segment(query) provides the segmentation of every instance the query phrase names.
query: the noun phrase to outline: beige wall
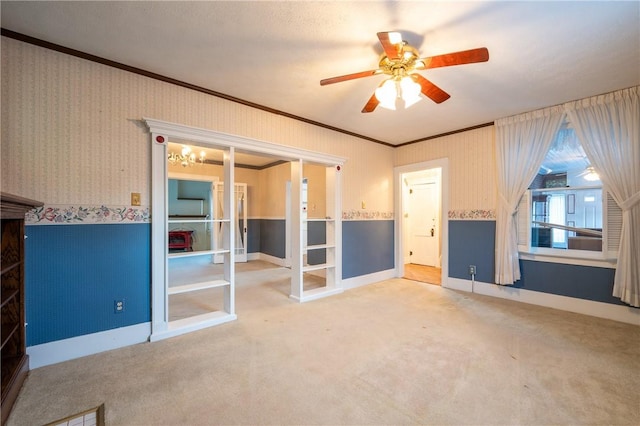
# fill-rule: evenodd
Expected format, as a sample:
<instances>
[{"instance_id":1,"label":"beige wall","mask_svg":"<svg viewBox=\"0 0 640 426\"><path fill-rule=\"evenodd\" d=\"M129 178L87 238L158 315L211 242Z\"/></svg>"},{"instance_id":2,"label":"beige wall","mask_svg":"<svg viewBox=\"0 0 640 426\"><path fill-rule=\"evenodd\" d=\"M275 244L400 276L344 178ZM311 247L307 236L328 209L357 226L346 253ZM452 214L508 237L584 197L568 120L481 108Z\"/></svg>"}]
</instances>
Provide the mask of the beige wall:
<instances>
[{"instance_id":1,"label":"beige wall","mask_svg":"<svg viewBox=\"0 0 640 426\"><path fill-rule=\"evenodd\" d=\"M150 205L150 138L141 118L146 117L199 127L344 157L348 160L341 171L343 182L343 210L360 209L361 201L367 201L367 211L393 212L393 149L388 147L180 87L10 39L2 37L2 141L1 190L39 200L46 204L103 205L129 205L131 192L141 192L143 205ZM285 215L271 198L266 211L257 212L258 216Z\"/></svg>"},{"instance_id":2,"label":"beige wall","mask_svg":"<svg viewBox=\"0 0 640 426\"><path fill-rule=\"evenodd\" d=\"M427 141L404 146L394 150L394 165L399 166L439 159L448 158L449 170L449 212L458 212L485 211L495 214L496 198L495 159L495 131L493 125L465 132L442 137Z\"/></svg>"}]
</instances>

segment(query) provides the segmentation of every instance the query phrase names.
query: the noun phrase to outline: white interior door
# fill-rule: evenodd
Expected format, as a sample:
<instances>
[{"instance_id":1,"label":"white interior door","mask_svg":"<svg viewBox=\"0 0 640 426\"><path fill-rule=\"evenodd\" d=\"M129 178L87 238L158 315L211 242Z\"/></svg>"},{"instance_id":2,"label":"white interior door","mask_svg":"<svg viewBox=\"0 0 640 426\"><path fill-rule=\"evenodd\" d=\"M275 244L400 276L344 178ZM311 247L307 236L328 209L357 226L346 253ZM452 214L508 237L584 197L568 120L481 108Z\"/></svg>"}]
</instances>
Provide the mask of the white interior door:
<instances>
[{"instance_id":1,"label":"white interior door","mask_svg":"<svg viewBox=\"0 0 640 426\"><path fill-rule=\"evenodd\" d=\"M440 235L439 222L439 204L438 189L435 182L410 185L409 197L408 198L409 204L410 244L410 262L416 264L439 267L439 254L438 243Z\"/></svg>"}]
</instances>

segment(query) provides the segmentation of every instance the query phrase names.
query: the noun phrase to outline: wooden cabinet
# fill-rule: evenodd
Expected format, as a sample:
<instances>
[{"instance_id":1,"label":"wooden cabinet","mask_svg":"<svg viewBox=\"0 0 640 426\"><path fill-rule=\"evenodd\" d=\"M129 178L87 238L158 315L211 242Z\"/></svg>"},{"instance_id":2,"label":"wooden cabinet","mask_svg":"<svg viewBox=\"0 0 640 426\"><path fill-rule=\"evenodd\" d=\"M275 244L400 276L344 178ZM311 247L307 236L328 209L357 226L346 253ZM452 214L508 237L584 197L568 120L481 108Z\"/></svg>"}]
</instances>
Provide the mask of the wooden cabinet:
<instances>
[{"instance_id":1,"label":"wooden cabinet","mask_svg":"<svg viewBox=\"0 0 640 426\"><path fill-rule=\"evenodd\" d=\"M1 402L2 424L5 423L29 368L26 350L24 304L24 223L25 213L33 207L41 206L42 203L8 194L2 192L0 205L1 233L1 362Z\"/></svg>"}]
</instances>

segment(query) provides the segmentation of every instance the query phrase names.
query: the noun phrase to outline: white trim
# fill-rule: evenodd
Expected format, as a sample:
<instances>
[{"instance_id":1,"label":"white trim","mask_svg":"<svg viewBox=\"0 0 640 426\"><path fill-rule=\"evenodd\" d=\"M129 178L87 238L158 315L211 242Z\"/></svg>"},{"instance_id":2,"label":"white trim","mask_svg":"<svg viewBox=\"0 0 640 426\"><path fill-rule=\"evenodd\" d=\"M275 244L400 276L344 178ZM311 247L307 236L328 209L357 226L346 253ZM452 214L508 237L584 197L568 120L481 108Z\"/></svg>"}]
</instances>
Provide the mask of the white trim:
<instances>
[{"instance_id":1,"label":"white trim","mask_svg":"<svg viewBox=\"0 0 640 426\"><path fill-rule=\"evenodd\" d=\"M444 282L442 285L443 288L468 292L472 292L472 281L457 278L449 277L446 284Z\"/></svg>"},{"instance_id":2,"label":"white trim","mask_svg":"<svg viewBox=\"0 0 640 426\"><path fill-rule=\"evenodd\" d=\"M381 271L369 274L357 276L352 278L342 280L343 289L347 290L371 284L390 279L397 278L396 269L390 269Z\"/></svg>"},{"instance_id":3,"label":"white trim","mask_svg":"<svg viewBox=\"0 0 640 426\"><path fill-rule=\"evenodd\" d=\"M33 369L111 350L140 343L147 342L151 331L150 322L94 333L27 347L27 352L29 359L30 368Z\"/></svg>"},{"instance_id":4,"label":"white trim","mask_svg":"<svg viewBox=\"0 0 640 426\"><path fill-rule=\"evenodd\" d=\"M153 333L150 337L149 341L154 342L177 336L191 332L233 321L237 319L237 315L228 313L223 311L217 311L168 322L167 327L165 330Z\"/></svg>"},{"instance_id":5,"label":"white trim","mask_svg":"<svg viewBox=\"0 0 640 426\"><path fill-rule=\"evenodd\" d=\"M474 293L525 303L557 309L587 315L636 325L640 325L640 309L627 306L574 298L570 297L505 286L481 282L475 282L473 285ZM470 292L472 284L469 280L450 278L448 288Z\"/></svg>"},{"instance_id":6,"label":"white trim","mask_svg":"<svg viewBox=\"0 0 640 426\"><path fill-rule=\"evenodd\" d=\"M197 181L201 181L215 183L219 181L219 177L217 176L206 175L194 174L186 173L174 172L168 171L168 179L182 180Z\"/></svg>"},{"instance_id":7,"label":"white trim","mask_svg":"<svg viewBox=\"0 0 640 426\"><path fill-rule=\"evenodd\" d=\"M304 293L300 296L292 295L288 296L293 300L294 300L300 303L303 303L327 297L342 293L345 289L336 287L333 288L323 287L315 289L302 292Z\"/></svg>"},{"instance_id":8,"label":"white trim","mask_svg":"<svg viewBox=\"0 0 640 426\"><path fill-rule=\"evenodd\" d=\"M283 267L287 267L286 263L286 259L273 256L260 252L254 253L248 253L248 260L260 260L268 262Z\"/></svg>"},{"instance_id":9,"label":"white trim","mask_svg":"<svg viewBox=\"0 0 640 426\"><path fill-rule=\"evenodd\" d=\"M149 129L152 146L152 211L156 218L165 218L165 220L152 220L152 311L152 340L158 339L196 329L193 325L173 325L169 322L167 286L168 276L167 247L167 180L168 174L166 149L172 138L224 149L224 186L234 185L234 153L236 149L246 152L270 155L279 158L294 160L292 164L305 161L333 167L342 165L346 162L345 158L272 143L200 128L148 118L141 119ZM235 267L235 256L233 227L227 227L224 235L230 252L225 255L225 280L230 283L229 291L225 293L225 321L236 318L235 311L235 285L234 281ZM233 216L233 204L231 197L232 191L225 189L225 215ZM203 326L208 326L210 322L218 320L199 316L203 321ZM338 257L335 270L339 273L342 259ZM341 192L337 192L336 198L341 201ZM336 220L338 233L340 221ZM337 246L336 257L340 253ZM341 208L338 202L336 209Z\"/></svg>"},{"instance_id":10,"label":"white trim","mask_svg":"<svg viewBox=\"0 0 640 426\"><path fill-rule=\"evenodd\" d=\"M342 157L297 148L225 133L207 129L200 128L148 118L143 119L151 133L161 134L188 141L203 143L209 145L232 147L246 151L252 151L258 153L269 154L281 158L296 160L300 159L311 162L318 162L328 165L344 165L346 159Z\"/></svg>"},{"instance_id":11,"label":"white trim","mask_svg":"<svg viewBox=\"0 0 640 426\"><path fill-rule=\"evenodd\" d=\"M394 235L394 243L395 265L396 277L400 277L404 276L404 263L400 260L404 259L403 246L403 203L401 180L404 173L409 173L428 169L441 168L441 249L441 281L443 286L445 286L448 278L449 252L448 221L449 201L449 178L448 157L434 160L402 166L394 167L394 200L395 212Z\"/></svg>"},{"instance_id":12,"label":"white trim","mask_svg":"<svg viewBox=\"0 0 640 426\"><path fill-rule=\"evenodd\" d=\"M613 260L592 259L584 258L576 258L557 255L545 254L537 254L519 251L519 258L522 260L546 262L573 265L595 267L615 269L617 261ZM573 252L579 250L570 250Z\"/></svg>"}]
</instances>

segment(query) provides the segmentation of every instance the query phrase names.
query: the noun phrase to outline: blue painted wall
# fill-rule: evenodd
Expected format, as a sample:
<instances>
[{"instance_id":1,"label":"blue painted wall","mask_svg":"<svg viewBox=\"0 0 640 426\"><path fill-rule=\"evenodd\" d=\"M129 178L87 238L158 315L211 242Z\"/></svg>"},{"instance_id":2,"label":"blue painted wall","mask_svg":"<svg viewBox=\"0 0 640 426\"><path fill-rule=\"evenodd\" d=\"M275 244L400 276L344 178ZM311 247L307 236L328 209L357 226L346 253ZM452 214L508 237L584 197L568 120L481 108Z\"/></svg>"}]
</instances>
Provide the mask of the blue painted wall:
<instances>
[{"instance_id":1,"label":"blue painted wall","mask_svg":"<svg viewBox=\"0 0 640 426\"><path fill-rule=\"evenodd\" d=\"M341 278L345 279L395 268L394 253L394 220L372 220L370 221L343 221L342 226L343 272Z\"/></svg>"},{"instance_id":2,"label":"blue painted wall","mask_svg":"<svg viewBox=\"0 0 640 426\"><path fill-rule=\"evenodd\" d=\"M260 222L259 251L268 255L283 259L286 257L285 242L286 229L285 226L285 220L281 219L272 220L268 219L261 219Z\"/></svg>"},{"instance_id":3,"label":"blue painted wall","mask_svg":"<svg viewBox=\"0 0 640 426\"><path fill-rule=\"evenodd\" d=\"M603 268L534 261L520 260L522 279L518 281L511 287L552 294L607 303L624 305L619 299L612 296L615 269ZM481 221L449 220L449 277L469 280L468 267L472 264L477 266L476 280L493 284L495 275L495 221Z\"/></svg>"},{"instance_id":4,"label":"blue painted wall","mask_svg":"<svg viewBox=\"0 0 640 426\"><path fill-rule=\"evenodd\" d=\"M326 222L307 222L307 245L317 245L326 244ZM319 249L315 250L307 250L307 263L310 265L316 265L326 263L326 249Z\"/></svg>"},{"instance_id":5,"label":"blue painted wall","mask_svg":"<svg viewBox=\"0 0 640 426\"><path fill-rule=\"evenodd\" d=\"M449 220L449 277L470 280L471 278L468 273L469 265L477 266L476 275L476 281L494 283L495 245L495 221Z\"/></svg>"},{"instance_id":6,"label":"blue painted wall","mask_svg":"<svg viewBox=\"0 0 640 426\"><path fill-rule=\"evenodd\" d=\"M522 278L513 285L513 287L576 298L608 303L624 305L619 298L612 297L615 269L569 265L554 263L520 260Z\"/></svg>"},{"instance_id":7,"label":"blue painted wall","mask_svg":"<svg viewBox=\"0 0 640 426\"><path fill-rule=\"evenodd\" d=\"M25 306L27 326L27 345L30 346L150 321L150 224L99 224L95 225L62 225L26 226L25 255L27 260L25 267ZM125 310L121 313L114 313L114 301L125 299Z\"/></svg>"},{"instance_id":8,"label":"blue painted wall","mask_svg":"<svg viewBox=\"0 0 640 426\"><path fill-rule=\"evenodd\" d=\"M248 219L247 234L247 247L248 253L253 253L260 252L260 246L261 224L261 219Z\"/></svg>"}]
</instances>

